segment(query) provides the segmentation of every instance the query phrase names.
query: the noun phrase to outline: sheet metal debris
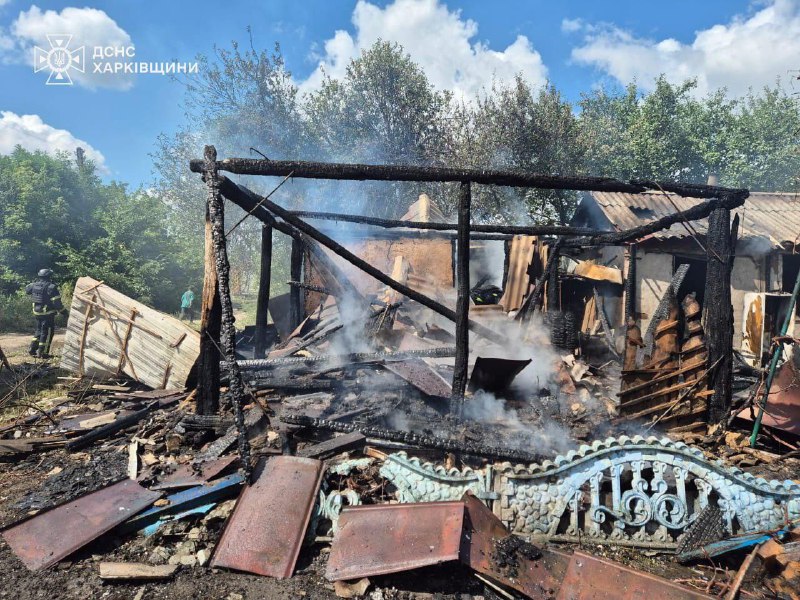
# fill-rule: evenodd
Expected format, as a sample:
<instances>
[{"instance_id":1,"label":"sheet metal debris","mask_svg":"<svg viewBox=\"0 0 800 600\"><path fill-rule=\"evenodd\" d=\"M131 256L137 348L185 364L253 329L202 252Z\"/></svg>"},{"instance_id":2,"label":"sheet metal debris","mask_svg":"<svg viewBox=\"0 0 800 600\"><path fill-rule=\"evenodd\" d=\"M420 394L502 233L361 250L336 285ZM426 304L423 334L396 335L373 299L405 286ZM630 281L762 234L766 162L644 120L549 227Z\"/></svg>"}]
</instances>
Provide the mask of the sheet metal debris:
<instances>
[{"instance_id":1,"label":"sheet metal debris","mask_svg":"<svg viewBox=\"0 0 800 600\"><path fill-rule=\"evenodd\" d=\"M345 507L339 517L337 532L332 543L325 577L332 581L353 579L408 570L458 559L460 541L464 516L464 503L459 502L436 502L390 505L373 505Z\"/></svg>"},{"instance_id":2,"label":"sheet metal debris","mask_svg":"<svg viewBox=\"0 0 800 600\"><path fill-rule=\"evenodd\" d=\"M159 521L169 515L175 515L202 506L215 503L235 495L238 491L244 480L241 474L235 473L217 481L213 484L201 485L178 492L167 497L167 504L163 506L157 506L145 511L131 519L122 527L122 531L133 531L142 529Z\"/></svg>"},{"instance_id":3,"label":"sheet metal debris","mask_svg":"<svg viewBox=\"0 0 800 600\"><path fill-rule=\"evenodd\" d=\"M662 578L588 555L580 552L575 552L572 556L556 600L578 600L582 599L603 600L639 600L643 598L657 598L661 600L689 600L710 599L711 596L697 592Z\"/></svg>"},{"instance_id":4,"label":"sheet metal debris","mask_svg":"<svg viewBox=\"0 0 800 600\"><path fill-rule=\"evenodd\" d=\"M151 488L157 490L196 486L202 484L215 478L222 473L232 465L238 461L238 455L232 455L213 460L200 461L195 465L186 464L180 466L170 475L166 477L158 484Z\"/></svg>"},{"instance_id":5,"label":"sheet metal debris","mask_svg":"<svg viewBox=\"0 0 800 600\"><path fill-rule=\"evenodd\" d=\"M533 359L518 360L499 358L493 358L477 357L468 385L468 390L472 392L481 389L491 392L500 392L506 389L519 374L531 363Z\"/></svg>"},{"instance_id":6,"label":"sheet metal debris","mask_svg":"<svg viewBox=\"0 0 800 600\"><path fill-rule=\"evenodd\" d=\"M289 578L292 574L316 500L323 473L323 464L320 460L288 456L279 456L260 461L254 473L254 482L245 488L222 535L211 563L212 567L224 567L279 578Z\"/></svg>"},{"instance_id":7,"label":"sheet metal debris","mask_svg":"<svg viewBox=\"0 0 800 600\"><path fill-rule=\"evenodd\" d=\"M498 552L498 541L502 550L502 541L511 538L517 539L524 543L522 539L512 535L493 512L472 494L464 494L465 518L460 553L460 561L474 570L513 589L535 598L550 598L559 588L567 567L567 563L563 555L552 553L539 553L539 557L535 559L530 551Z\"/></svg>"},{"instance_id":8,"label":"sheet metal debris","mask_svg":"<svg viewBox=\"0 0 800 600\"><path fill-rule=\"evenodd\" d=\"M408 382L428 396L449 398L452 392L451 385L436 371L421 359L411 359L406 361L386 363L384 367Z\"/></svg>"},{"instance_id":9,"label":"sheet metal debris","mask_svg":"<svg viewBox=\"0 0 800 600\"><path fill-rule=\"evenodd\" d=\"M160 493L147 490L133 480L124 480L117 483L56 507L9 528L1 534L14 552L30 570L39 570L54 564L149 506L160 497Z\"/></svg>"}]
</instances>

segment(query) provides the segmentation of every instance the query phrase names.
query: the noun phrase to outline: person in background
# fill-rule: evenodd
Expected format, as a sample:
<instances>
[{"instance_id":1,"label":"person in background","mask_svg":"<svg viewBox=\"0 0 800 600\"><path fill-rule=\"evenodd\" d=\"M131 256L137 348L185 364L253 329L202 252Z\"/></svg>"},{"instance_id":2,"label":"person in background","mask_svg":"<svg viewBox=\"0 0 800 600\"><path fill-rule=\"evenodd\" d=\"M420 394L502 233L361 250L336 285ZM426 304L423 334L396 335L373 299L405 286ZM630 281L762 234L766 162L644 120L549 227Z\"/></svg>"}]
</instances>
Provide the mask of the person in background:
<instances>
[{"instance_id":1,"label":"person in background","mask_svg":"<svg viewBox=\"0 0 800 600\"><path fill-rule=\"evenodd\" d=\"M191 324L194 320L194 311L192 306L195 296L190 286L183 294L181 298L181 304L180 319L183 320L187 315Z\"/></svg>"},{"instance_id":2,"label":"person in background","mask_svg":"<svg viewBox=\"0 0 800 600\"><path fill-rule=\"evenodd\" d=\"M29 349L29 355L40 358L53 358L49 354L55 327L55 317L58 312L67 312L62 303L59 288L50 280L54 271L44 268L38 271L37 279L25 287L25 292L32 297L32 311L36 321L36 330Z\"/></svg>"}]
</instances>

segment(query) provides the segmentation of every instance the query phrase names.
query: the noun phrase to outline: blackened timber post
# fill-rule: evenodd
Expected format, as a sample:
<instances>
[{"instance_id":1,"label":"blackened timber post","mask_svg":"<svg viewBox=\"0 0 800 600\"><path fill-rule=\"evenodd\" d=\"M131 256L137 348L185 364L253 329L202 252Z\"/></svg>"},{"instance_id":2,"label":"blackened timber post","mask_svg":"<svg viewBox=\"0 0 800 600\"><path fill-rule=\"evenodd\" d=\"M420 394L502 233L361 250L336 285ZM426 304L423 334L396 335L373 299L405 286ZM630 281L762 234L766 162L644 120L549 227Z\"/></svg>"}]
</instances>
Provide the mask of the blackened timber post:
<instances>
[{"instance_id":1,"label":"blackened timber post","mask_svg":"<svg viewBox=\"0 0 800 600\"><path fill-rule=\"evenodd\" d=\"M470 249L471 189L469 182L463 182L460 186L458 213L458 223L456 247L456 278L457 290L455 332L455 342L456 352L452 384L451 413L460 418L462 409L467 380L469 345L470 273L469 269Z\"/></svg>"},{"instance_id":2,"label":"blackened timber post","mask_svg":"<svg viewBox=\"0 0 800 600\"><path fill-rule=\"evenodd\" d=\"M547 290L547 305L548 313L556 313L559 309L559 295L560 287L559 283L560 273L559 267L560 261L560 244L553 244L550 249L551 256L548 256L548 264L551 265L548 273Z\"/></svg>"},{"instance_id":3,"label":"blackened timber post","mask_svg":"<svg viewBox=\"0 0 800 600\"><path fill-rule=\"evenodd\" d=\"M626 279L624 288L625 298L625 321L626 325L631 320L636 320L635 310L636 302L636 259L637 247L635 243L628 247L628 255Z\"/></svg>"},{"instance_id":4,"label":"blackened timber post","mask_svg":"<svg viewBox=\"0 0 800 600\"><path fill-rule=\"evenodd\" d=\"M220 379L220 364L221 356L219 352L221 317L216 266L213 247L209 209L207 203L205 218L204 279L202 295L200 337L200 349L197 364L197 386L196 409L199 415L215 415L219 409Z\"/></svg>"},{"instance_id":5,"label":"blackened timber post","mask_svg":"<svg viewBox=\"0 0 800 600\"><path fill-rule=\"evenodd\" d=\"M292 281L302 281L302 277L304 254L304 245L301 240L293 237L291 248L290 271L290 276ZM300 324L304 313L304 293L302 289L297 286L291 286L290 293L290 317L291 327L294 328Z\"/></svg>"},{"instance_id":6,"label":"blackened timber post","mask_svg":"<svg viewBox=\"0 0 800 600\"><path fill-rule=\"evenodd\" d=\"M216 151L214 146L206 146L204 151L206 168L204 173L208 192L207 204L209 212L221 311L220 348L229 380L229 393L234 410L235 421L238 433L238 448L242 465L246 478L250 478L252 467L250 460L250 447L244 420L244 410L245 396L243 380L236 358L236 334L229 281L230 267L227 253L224 220L224 207L220 189L220 182L216 165Z\"/></svg>"},{"instance_id":7,"label":"blackened timber post","mask_svg":"<svg viewBox=\"0 0 800 600\"><path fill-rule=\"evenodd\" d=\"M260 272L256 313L255 347L254 358L263 358L265 353L268 318L268 311L270 296L272 252L273 247L272 236L272 226L264 225L261 231L261 243Z\"/></svg>"},{"instance_id":8,"label":"blackened timber post","mask_svg":"<svg viewBox=\"0 0 800 600\"><path fill-rule=\"evenodd\" d=\"M708 365L717 365L709 374L709 389L714 392L709 405L709 422L716 423L723 419L726 415L731 403L732 390L733 344L733 312L731 298L731 285L732 255L730 220L730 210L720 206L709 215L707 241L707 266L704 302L706 339L708 348Z\"/></svg>"}]
</instances>

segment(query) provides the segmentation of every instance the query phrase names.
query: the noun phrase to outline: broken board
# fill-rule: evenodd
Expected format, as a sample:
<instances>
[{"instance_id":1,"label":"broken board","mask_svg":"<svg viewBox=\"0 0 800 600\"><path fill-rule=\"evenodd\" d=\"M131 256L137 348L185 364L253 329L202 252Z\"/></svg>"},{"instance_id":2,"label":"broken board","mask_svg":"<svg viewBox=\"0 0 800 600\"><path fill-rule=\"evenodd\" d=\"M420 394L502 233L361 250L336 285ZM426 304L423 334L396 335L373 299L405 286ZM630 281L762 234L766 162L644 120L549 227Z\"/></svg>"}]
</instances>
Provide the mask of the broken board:
<instances>
[{"instance_id":1,"label":"broken board","mask_svg":"<svg viewBox=\"0 0 800 600\"><path fill-rule=\"evenodd\" d=\"M123 373L155 389L183 389L199 353L200 336L196 331L177 319L146 306L89 277L82 277L76 281L62 354L61 368L75 374L105 377L112 377Z\"/></svg>"}]
</instances>

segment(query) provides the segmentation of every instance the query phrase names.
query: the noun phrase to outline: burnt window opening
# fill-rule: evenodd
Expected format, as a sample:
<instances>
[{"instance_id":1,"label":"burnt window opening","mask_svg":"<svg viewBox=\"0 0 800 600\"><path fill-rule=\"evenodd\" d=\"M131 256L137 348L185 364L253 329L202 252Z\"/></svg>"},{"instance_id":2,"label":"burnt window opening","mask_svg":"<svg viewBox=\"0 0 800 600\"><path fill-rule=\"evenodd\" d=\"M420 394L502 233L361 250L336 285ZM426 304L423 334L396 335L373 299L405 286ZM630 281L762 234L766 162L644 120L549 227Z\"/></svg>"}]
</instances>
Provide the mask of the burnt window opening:
<instances>
[{"instance_id":1,"label":"burnt window opening","mask_svg":"<svg viewBox=\"0 0 800 600\"><path fill-rule=\"evenodd\" d=\"M688 264L689 268L682 282L677 291L676 298L679 306L682 307L684 298L690 294L694 294L702 310L704 303L704 298L707 270L707 261L705 258L682 256L673 256L673 276L682 264ZM679 330L679 334L682 340L685 335L685 316L682 309L678 312Z\"/></svg>"},{"instance_id":2,"label":"burnt window opening","mask_svg":"<svg viewBox=\"0 0 800 600\"><path fill-rule=\"evenodd\" d=\"M701 308L704 304L704 298L707 268L707 262L706 258L682 256L673 256L673 276L682 264L688 264L689 268L687 273L677 291L676 298L679 304L682 303L686 295L693 293Z\"/></svg>"}]
</instances>

